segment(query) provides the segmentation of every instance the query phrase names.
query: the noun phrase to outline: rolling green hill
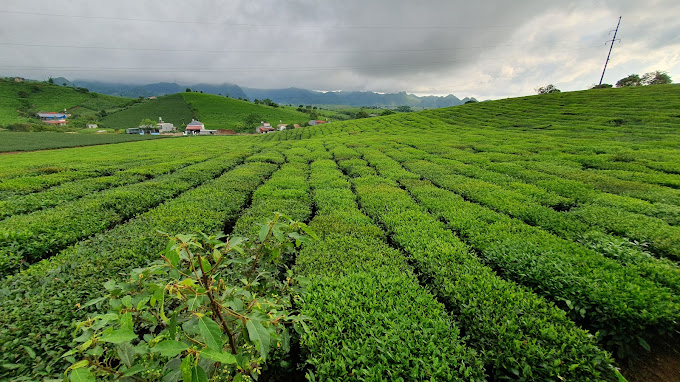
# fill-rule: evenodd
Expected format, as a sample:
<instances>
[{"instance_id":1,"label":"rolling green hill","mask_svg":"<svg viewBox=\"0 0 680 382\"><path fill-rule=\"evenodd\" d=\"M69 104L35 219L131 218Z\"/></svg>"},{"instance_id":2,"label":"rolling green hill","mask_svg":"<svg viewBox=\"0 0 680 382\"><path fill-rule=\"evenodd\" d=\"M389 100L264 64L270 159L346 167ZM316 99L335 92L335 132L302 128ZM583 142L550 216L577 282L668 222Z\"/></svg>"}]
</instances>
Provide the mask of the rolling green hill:
<instances>
[{"instance_id":1,"label":"rolling green hill","mask_svg":"<svg viewBox=\"0 0 680 382\"><path fill-rule=\"evenodd\" d=\"M253 132L251 128L244 126L244 121L247 115L254 114L260 117L263 121L268 122L275 126L280 120L284 123L301 123L309 121L309 115L287 107L280 107L276 108L228 98L214 95L195 93L181 93L182 97L192 108L196 110L200 121L204 123L206 129L230 129L240 132Z\"/></svg>"},{"instance_id":2,"label":"rolling green hill","mask_svg":"<svg viewBox=\"0 0 680 382\"><path fill-rule=\"evenodd\" d=\"M97 113L103 110L113 112L131 103L132 99L97 94L74 88L39 82L16 82L6 79L0 79L0 127L18 123L24 123L39 122L35 115L39 111L65 111L73 115L69 120L69 127L84 127L89 122L98 121Z\"/></svg>"},{"instance_id":3,"label":"rolling green hill","mask_svg":"<svg viewBox=\"0 0 680 382\"><path fill-rule=\"evenodd\" d=\"M161 117L164 122L172 123L178 127L186 124L192 120L192 112L180 94L172 94L174 95L163 96L156 99L149 100L145 100L128 108L112 114L108 115L102 119L102 126L109 128L124 129L139 126L140 121L147 118L156 121Z\"/></svg>"}]
</instances>

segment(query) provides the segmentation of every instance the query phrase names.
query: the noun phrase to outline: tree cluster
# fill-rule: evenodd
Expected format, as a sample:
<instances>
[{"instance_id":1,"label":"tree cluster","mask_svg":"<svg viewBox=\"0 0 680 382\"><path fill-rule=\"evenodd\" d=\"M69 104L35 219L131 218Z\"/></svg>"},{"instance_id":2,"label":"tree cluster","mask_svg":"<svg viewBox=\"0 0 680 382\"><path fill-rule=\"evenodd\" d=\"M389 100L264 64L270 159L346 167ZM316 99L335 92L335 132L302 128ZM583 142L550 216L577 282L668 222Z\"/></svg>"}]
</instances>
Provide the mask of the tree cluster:
<instances>
[{"instance_id":1,"label":"tree cluster","mask_svg":"<svg viewBox=\"0 0 680 382\"><path fill-rule=\"evenodd\" d=\"M279 107L279 105L270 99L269 98L262 100L256 99L255 98L254 103L259 105L260 104L273 107Z\"/></svg>"},{"instance_id":2,"label":"tree cluster","mask_svg":"<svg viewBox=\"0 0 680 382\"><path fill-rule=\"evenodd\" d=\"M632 74L626 77L621 79L616 83L616 87L621 87L644 86L651 85L668 84L672 83L671 77L665 72L656 70L658 71L650 72L646 73L641 76L637 74Z\"/></svg>"},{"instance_id":3,"label":"tree cluster","mask_svg":"<svg viewBox=\"0 0 680 382\"><path fill-rule=\"evenodd\" d=\"M546 94L559 93L562 91L561 90L557 88L552 84L548 84L548 85L540 87L534 90L540 95L541 94Z\"/></svg>"}]
</instances>

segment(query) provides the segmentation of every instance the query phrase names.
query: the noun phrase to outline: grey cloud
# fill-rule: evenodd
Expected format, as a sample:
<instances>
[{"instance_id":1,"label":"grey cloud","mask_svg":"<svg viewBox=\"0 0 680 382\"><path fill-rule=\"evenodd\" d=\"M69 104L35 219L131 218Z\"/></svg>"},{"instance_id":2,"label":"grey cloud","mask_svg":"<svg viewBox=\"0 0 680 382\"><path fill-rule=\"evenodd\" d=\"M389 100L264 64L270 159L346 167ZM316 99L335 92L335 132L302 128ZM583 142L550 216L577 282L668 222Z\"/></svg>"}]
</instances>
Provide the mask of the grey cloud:
<instances>
[{"instance_id":1,"label":"grey cloud","mask_svg":"<svg viewBox=\"0 0 680 382\"><path fill-rule=\"evenodd\" d=\"M0 75L21 75L33 78L64 76L73 79L105 80L132 83L171 81L187 84L202 82L230 82L249 87L302 87L324 90L406 91L492 98L530 94L535 87L551 82L568 91L585 88L597 80L608 49L604 44L619 15L623 16L621 33L622 43L614 49L610 81L623 73L641 72L658 60L670 66L657 68L680 76L680 64L677 59L680 6L669 0L649 2L626 0L558 2L525 1L503 2L475 2L426 0L417 2L405 0L321 2L309 0L279 1L130 1L103 2L80 0L57 2L42 0L5 0L0 10L85 16L69 17L0 13L0 43L47 44L101 48L97 49L53 48L0 44Z\"/></svg>"}]
</instances>

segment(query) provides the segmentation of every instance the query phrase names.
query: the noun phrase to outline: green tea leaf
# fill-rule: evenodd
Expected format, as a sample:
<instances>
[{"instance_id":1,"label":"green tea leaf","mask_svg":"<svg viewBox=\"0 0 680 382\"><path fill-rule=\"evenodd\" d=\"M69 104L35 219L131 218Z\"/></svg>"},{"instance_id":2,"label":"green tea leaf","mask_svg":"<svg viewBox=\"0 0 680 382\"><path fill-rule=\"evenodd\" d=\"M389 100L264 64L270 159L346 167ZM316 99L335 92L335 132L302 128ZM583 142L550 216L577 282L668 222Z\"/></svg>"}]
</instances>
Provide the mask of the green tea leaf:
<instances>
[{"instance_id":1,"label":"green tea leaf","mask_svg":"<svg viewBox=\"0 0 680 382\"><path fill-rule=\"evenodd\" d=\"M89 361L87 360L82 360L74 364L69 367L70 370L73 370L85 367L89 365Z\"/></svg>"},{"instance_id":2,"label":"green tea leaf","mask_svg":"<svg viewBox=\"0 0 680 382\"><path fill-rule=\"evenodd\" d=\"M70 374L70 381L77 382L95 382L95 379L92 373L86 368L80 368L73 370Z\"/></svg>"},{"instance_id":3,"label":"green tea leaf","mask_svg":"<svg viewBox=\"0 0 680 382\"><path fill-rule=\"evenodd\" d=\"M121 325L121 329L128 329L133 330L133 321L131 312L127 312L120 317Z\"/></svg>"},{"instance_id":4,"label":"green tea leaf","mask_svg":"<svg viewBox=\"0 0 680 382\"><path fill-rule=\"evenodd\" d=\"M189 348L186 344L178 341L170 340L165 340L155 345L151 350L153 352L160 352L161 356L168 357L173 357L179 354L183 351Z\"/></svg>"},{"instance_id":5,"label":"green tea leaf","mask_svg":"<svg viewBox=\"0 0 680 382\"><path fill-rule=\"evenodd\" d=\"M117 344L135 339L137 336L131 329L127 328L122 328L124 329L119 329L103 335L99 340L103 342L108 342L112 343Z\"/></svg>"},{"instance_id":6,"label":"green tea leaf","mask_svg":"<svg viewBox=\"0 0 680 382\"><path fill-rule=\"evenodd\" d=\"M82 305L82 308L88 307L92 305L94 305L106 300L110 297L108 296L104 296L88 301L86 304Z\"/></svg>"},{"instance_id":7,"label":"green tea leaf","mask_svg":"<svg viewBox=\"0 0 680 382\"><path fill-rule=\"evenodd\" d=\"M206 259L202 257L201 258L201 268L204 273L206 273L210 272L211 268L211 266L210 262Z\"/></svg>"},{"instance_id":8,"label":"green tea leaf","mask_svg":"<svg viewBox=\"0 0 680 382\"><path fill-rule=\"evenodd\" d=\"M219 325L207 316L203 316L199 318L198 326L202 337L204 338L208 347L213 350L220 351L223 345L222 336L222 330Z\"/></svg>"},{"instance_id":9,"label":"green tea leaf","mask_svg":"<svg viewBox=\"0 0 680 382\"><path fill-rule=\"evenodd\" d=\"M173 267L177 268L180 259L180 255L177 251L173 249L170 249L166 251L165 256Z\"/></svg>"},{"instance_id":10,"label":"green tea leaf","mask_svg":"<svg viewBox=\"0 0 680 382\"><path fill-rule=\"evenodd\" d=\"M146 366L142 364L138 364L128 369L124 372L123 377L126 377L134 375L142 371L146 370Z\"/></svg>"},{"instance_id":11,"label":"green tea leaf","mask_svg":"<svg viewBox=\"0 0 680 382\"><path fill-rule=\"evenodd\" d=\"M192 377L193 381L198 382L208 382L208 379L206 374L202 367L197 365L198 366L193 367L192 370Z\"/></svg>"},{"instance_id":12,"label":"green tea leaf","mask_svg":"<svg viewBox=\"0 0 680 382\"><path fill-rule=\"evenodd\" d=\"M249 334L249 338L254 342L258 343L258 350L264 361L265 360L269 349L270 343L270 335L266 328L264 328L260 322L251 320L247 320L246 326Z\"/></svg>"},{"instance_id":13,"label":"green tea leaf","mask_svg":"<svg viewBox=\"0 0 680 382\"><path fill-rule=\"evenodd\" d=\"M34 350L28 346L25 345L23 346L26 351L31 359L35 359L36 358L36 354Z\"/></svg>"},{"instance_id":14,"label":"green tea leaf","mask_svg":"<svg viewBox=\"0 0 680 382\"><path fill-rule=\"evenodd\" d=\"M269 232L270 228L268 224L263 224L259 231L258 235L259 239L260 242L264 242Z\"/></svg>"},{"instance_id":15,"label":"green tea leaf","mask_svg":"<svg viewBox=\"0 0 680 382\"><path fill-rule=\"evenodd\" d=\"M117 345L116 350L119 358L128 368L131 367L134 362L135 352L134 347L129 343L121 343L123 344Z\"/></svg>"},{"instance_id":16,"label":"green tea leaf","mask_svg":"<svg viewBox=\"0 0 680 382\"><path fill-rule=\"evenodd\" d=\"M616 369L614 369L615 374L618 382L627 382L626 378Z\"/></svg>"},{"instance_id":17,"label":"green tea leaf","mask_svg":"<svg viewBox=\"0 0 680 382\"><path fill-rule=\"evenodd\" d=\"M127 295L123 297L121 301L123 305L124 306L129 309L132 308L131 297L130 295Z\"/></svg>"},{"instance_id":18,"label":"green tea leaf","mask_svg":"<svg viewBox=\"0 0 680 382\"><path fill-rule=\"evenodd\" d=\"M218 362L225 364L236 364L237 361L234 355L230 353L222 351L217 351L209 349L204 349L200 354L204 357L212 360Z\"/></svg>"},{"instance_id":19,"label":"green tea leaf","mask_svg":"<svg viewBox=\"0 0 680 382\"><path fill-rule=\"evenodd\" d=\"M212 254L213 258L213 260L216 264L219 263L222 257L222 253L218 249L214 249Z\"/></svg>"},{"instance_id":20,"label":"green tea leaf","mask_svg":"<svg viewBox=\"0 0 680 382\"><path fill-rule=\"evenodd\" d=\"M182 362L180 368L182 374L182 378L184 382L192 382L192 364L193 358L190 354L189 356L185 357Z\"/></svg>"},{"instance_id":21,"label":"green tea leaf","mask_svg":"<svg viewBox=\"0 0 680 382\"><path fill-rule=\"evenodd\" d=\"M651 351L651 347L650 346L643 338L639 337L637 339L640 346L644 348L647 352L649 352Z\"/></svg>"}]
</instances>

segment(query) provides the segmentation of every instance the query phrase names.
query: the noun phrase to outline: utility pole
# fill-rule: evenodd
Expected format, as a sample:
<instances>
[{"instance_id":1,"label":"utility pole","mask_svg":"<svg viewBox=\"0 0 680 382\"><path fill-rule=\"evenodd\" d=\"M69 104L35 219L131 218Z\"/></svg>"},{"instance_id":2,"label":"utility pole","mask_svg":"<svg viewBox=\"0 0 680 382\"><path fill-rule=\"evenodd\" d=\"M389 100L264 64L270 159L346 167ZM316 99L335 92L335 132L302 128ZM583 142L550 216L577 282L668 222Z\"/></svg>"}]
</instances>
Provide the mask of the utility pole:
<instances>
[{"instance_id":1,"label":"utility pole","mask_svg":"<svg viewBox=\"0 0 680 382\"><path fill-rule=\"evenodd\" d=\"M614 35L611 41L611 43L609 51L604 67L601 78L598 85L601 85L603 80L604 75L609 61L614 42L616 41L616 35L620 26L621 16L620 16L618 21L617 26L614 32Z\"/></svg>"}]
</instances>

